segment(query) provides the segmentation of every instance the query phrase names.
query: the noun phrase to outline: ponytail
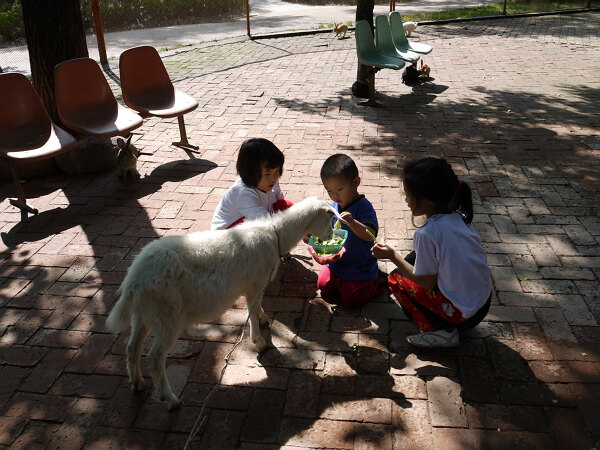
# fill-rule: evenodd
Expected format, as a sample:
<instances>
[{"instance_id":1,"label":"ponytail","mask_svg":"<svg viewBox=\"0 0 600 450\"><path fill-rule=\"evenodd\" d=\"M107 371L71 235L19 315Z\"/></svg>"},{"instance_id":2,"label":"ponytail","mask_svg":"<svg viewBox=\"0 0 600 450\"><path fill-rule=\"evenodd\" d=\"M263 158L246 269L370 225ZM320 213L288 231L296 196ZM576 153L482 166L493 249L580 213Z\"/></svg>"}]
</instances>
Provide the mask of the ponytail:
<instances>
[{"instance_id":1,"label":"ponytail","mask_svg":"<svg viewBox=\"0 0 600 450\"><path fill-rule=\"evenodd\" d=\"M473 217L473 207L471 190L467 183L459 180L456 191L451 203L451 208L453 211L457 211L462 214L464 220L466 224L471 224Z\"/></svg>"},{"instance_id":2,"label":"ponytail","mask_svg":"<svg viewBox=\"0 0 600 450\"><path fill-rule=\"evenodd\" d=\"M459 181L451 166L445 159L432 157L409 161L403 168L403 180L406 188L417 201L424 199L437 203L437 213L448 213L456 211L462 215L466 224L471 224L473 217L473 206L470 187L465 182Z\"/></svg>"}]
</instances>

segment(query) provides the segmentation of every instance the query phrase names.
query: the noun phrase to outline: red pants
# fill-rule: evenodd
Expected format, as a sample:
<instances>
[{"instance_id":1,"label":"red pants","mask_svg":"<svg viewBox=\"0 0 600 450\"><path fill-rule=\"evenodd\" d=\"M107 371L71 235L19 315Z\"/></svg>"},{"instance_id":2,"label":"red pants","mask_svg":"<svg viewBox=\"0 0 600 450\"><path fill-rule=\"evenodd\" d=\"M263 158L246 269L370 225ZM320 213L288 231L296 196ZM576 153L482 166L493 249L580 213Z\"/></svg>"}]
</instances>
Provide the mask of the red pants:
<instances>
[{"instance_id":1,"label":"red pants","mask_svg":"<svg viewBox=\"0 0 600 450\"><path fill-rule=\"evenodd\" d=\"M287 209L293 205L293 203L289 201L284 198L277 201L273 204L273 208L274 212L277 212L282 211ZM244 222L246 218L242 217L227 227L227 229L232 228Z\"/></svg>"},{"instance_id":2,"label":"red pants","mask_svg":"<svg viewBox=\"0 0 600 450\"><path fill-rule=\"evenodd\" d=\"M380 279L370 280L343 280L333 274L327 266L323 266L318 277L317 288L321 290L321 294L326 296L339 292L341 299L343 305L351 307L359 306L367 302L376 295L384 291L379 288L380 283Z\"/></svg>"},{"instance_id":3,"label":"red pants","mask_svg":"<svg viewBox=\"0 0 600 450\"><path fill-rule=\"evenodd\" d=\"M421 331L434 331L445 327L443 325L457 325L466 321L461 312L438 290L428 290L398 273L392 273L388 278L389 287L395 297L401 305L406 314L419 329Z\"/></svg>"}]
</instances>

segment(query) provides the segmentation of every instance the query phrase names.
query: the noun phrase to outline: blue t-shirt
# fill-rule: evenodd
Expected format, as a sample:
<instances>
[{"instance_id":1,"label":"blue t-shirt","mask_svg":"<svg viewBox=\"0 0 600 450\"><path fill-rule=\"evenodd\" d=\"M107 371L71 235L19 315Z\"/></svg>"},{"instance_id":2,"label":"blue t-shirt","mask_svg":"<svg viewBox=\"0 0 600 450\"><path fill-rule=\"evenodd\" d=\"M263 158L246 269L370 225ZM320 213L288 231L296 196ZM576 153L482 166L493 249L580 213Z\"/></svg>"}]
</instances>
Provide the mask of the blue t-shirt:
<instances>
[{"instance_id":1,"label":"blue t-shirt","mask_svg":"<svg viewBox=\"0 0 600 450\"><path fill-rule=\"evenodd\" d=\"M327 264L332 273L343 280L375 280L378 276L378 271L377 260L372 255L370 250L373 245L373 241L365 241L359 237L346 225L342 223L342 229L348 230L348 237L344 246L346 251L338 263ZM357 199L341 211L337 202L333 202L333 206L341 213L347 211L351 213L354 219L368 226L374 230L376 236L378 232L378 223L376 213L371 203L366 199L364 195L360 195ZM334 216L332 224L337 220Z\"/></svg>"}]
</instances>

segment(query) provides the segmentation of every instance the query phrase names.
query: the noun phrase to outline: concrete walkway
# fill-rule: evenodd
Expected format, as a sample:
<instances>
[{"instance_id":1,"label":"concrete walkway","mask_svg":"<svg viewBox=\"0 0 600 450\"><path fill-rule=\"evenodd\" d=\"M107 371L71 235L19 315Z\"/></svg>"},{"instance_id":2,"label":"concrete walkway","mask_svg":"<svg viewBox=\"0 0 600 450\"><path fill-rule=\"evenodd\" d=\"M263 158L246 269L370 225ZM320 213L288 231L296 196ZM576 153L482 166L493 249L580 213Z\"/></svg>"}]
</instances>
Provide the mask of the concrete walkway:
<instances>
[{"instance_id":1,"label":"concrete walkway","mask_svg":"<svg viewBox=\"0 0 600 450\"><path fill-rule=\"evenodd\" d=\"M150 45L162 52L169 53L167 49L179 49L183 46L189 48L220 41L247 39L247 26L245 16L234 21L217 23L207 23L144 29L105 33L106 52L108 58L118 59L121 53L127 49L142 45ZM355 22L356 6L313 6L284 2L280 0L250 0L251 35L258 35L303 30L313 30L323 26L327 27L335 22ZM492 3L496 0L418 0L405 4L397 4L397 10L403 14L446 10ZM0 66L6 71L17 71L29 75L30 69L27 46L23 45L0 46ZM87 35L87 43L90 57L100 61L96 35ZM389 5L375 5L374 15L389 13Z\"/></svg>"},{"instance_id":2,"label":"concrete walkway","mask_svg":"<svg viewBox=\"0 0 600 450\"><path fill-rule=\"evenodd\" d=\"M476 448L587 449L600 448L600 149L598 105L600 101L600 15L588 13L422 27L413 37L435 48L424 61L432 67L432 81L413 88L400 84L400 72L385 70L376 74L379 109L359 107L349 93L357 65L353 37L337 41L329 33L264 41L245 41L196 49L163 58L178 87L197 98L201 106L186 117L190 140L201 146L197 158L169 145L178 135L176 120L147 119L135 139L141 149L140 180L123 182L111 170L89 175L57 175L28 181L23 187L40 214L19 225L20 214L5 199L13 193L10 183L0 184L0 446L14 448L184 448L200 412L204 421L187 448L298 449L455 449ZM359 309L336 308L323 302L315 288L318 269L302 243L269 287L264 304L273 324L263 331L274 346L258 358L246 336L231 358L220 387L201 410L246 319L243 299L212 325L200 325L181 336L168 360L168 375L184 406L172 413L148 391L136 395L129 390L124 356L127 337L105 333L104 323L128 266L143 246L157 237L207 229L214 207L235 178L235 161L240 142L253 135L272 139L287 155L281 186L291 201L325 193L318 175L323 160L334 152L346 152L356 160L362 175L361 191L375 204L381 226L380 239L408 253L414 228L402 194L400 175L405 160L428 155L445 156L474 191L475 221L493 269L494 293L492 309L483 324L463 335L458 349L440 351L411 349L404 338L416 330L385 295ZM149 382L147 364L143 357L143 374Z\"/></svg>"}]
</instances>

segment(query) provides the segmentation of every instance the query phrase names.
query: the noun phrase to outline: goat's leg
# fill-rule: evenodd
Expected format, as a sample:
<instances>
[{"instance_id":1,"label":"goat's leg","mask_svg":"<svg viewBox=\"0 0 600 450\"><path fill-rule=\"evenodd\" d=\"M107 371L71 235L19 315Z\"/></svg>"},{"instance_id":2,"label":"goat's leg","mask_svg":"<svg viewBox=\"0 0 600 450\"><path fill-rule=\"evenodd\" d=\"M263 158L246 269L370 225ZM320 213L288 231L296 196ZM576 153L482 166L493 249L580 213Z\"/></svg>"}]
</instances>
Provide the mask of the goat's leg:
<instances>
[{"instance_id":1,"label":"goat's leg","mask_svg":"<svg viewBox=\"0 0 600 450\"><path fill-rule=\"evenodd\" d=\"M265 351L269 346L261 334L259 323L263 320L269 321L261 306L262 297L257 300L258 293L254 295L249 295L246 297L247 309L250 315L250 330L251 338L256 347L256 348L259 353ZM261 316L261 312L264 319L259 319ZM254 305L255 301L257 305Z\"/></svg>"},{"instance_id":2,"label":"goat's leg","mask_svg":"<svg viewBox=\"0 0 600 450\"><path fill-rule=\"evenodd\" d=\"M167 355L177 339L180 329L178 322L173 324L160 323L156 330L153 344L148 355L149 364L155 392L157 393L161 401L166 400L168 409L171 410L179 406L181 402L174 394L171 388L167 377L165 364Z\"/></svg>"},{"instance_id":3,"label":"goat's leg","mask_svg":"<svg viewBox=\"0 0 600 450\"><path fill-rule=\"evenodd\" d=\"M262 305L257 305L258 312L257 314L260 326L264 326L269 324L269 319L267 315L265 313L262 307Z\"/></svg>"},{"instance_id":4,"label":"goat's leg","mask_svg":"<svg viewBox=\"0 0 600 450\"><path fill-rule=\"evenodd\" d=\"M127 348L127 369L129 377L129 381L132 386L132 390L137 391L143 391L145 384L141 373L140 362L143 342L147 337L149 333L149 329L143 324L139 318L134 317L132 321L132 330L130 339Z\"/></svg>"}]
</instances>

